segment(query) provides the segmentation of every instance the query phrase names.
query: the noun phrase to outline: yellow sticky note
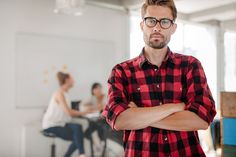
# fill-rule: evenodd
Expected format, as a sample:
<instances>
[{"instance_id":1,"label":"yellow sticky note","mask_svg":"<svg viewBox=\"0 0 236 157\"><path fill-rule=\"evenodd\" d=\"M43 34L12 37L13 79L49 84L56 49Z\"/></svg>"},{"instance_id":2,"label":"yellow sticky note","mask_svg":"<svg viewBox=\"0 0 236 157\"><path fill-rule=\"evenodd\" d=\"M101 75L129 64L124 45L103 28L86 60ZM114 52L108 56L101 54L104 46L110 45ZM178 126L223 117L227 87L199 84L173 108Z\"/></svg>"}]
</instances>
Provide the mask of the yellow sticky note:
<instances>
[{"instance_id":1,"label":"yellow sticky note","mask_svg":"<svg viewBox=\"0 0 236 157\"><path fill-rule=\"evenodd\" d=\"M48 75L49 71L48 73L48 70L44 70L43 74L46 75Z\"/></svg>"},{"instance_id":2,"label":"yellow sticky note","mask_svg":"<svg viewBox=\"0 0 236 157\"><path fill-rule=\"evenodd\" d=\"M44 80L43 81L44 84L48 84L49 81L46 79Z\"/></svg>"},{"instance_id":3,"label":"yellow sticky note","mask_svg":"<svg viewBox=\"0 0 236 157\"><path fill-rule=\"evenodd\" d=\"M65 64L62 66L63 70L67 70L68 68L69 67Z\"/></svg>"},{"instance_id":4,"label":"yellow sticky note","mask_svg":"<svg viewBox=\"0 0 236 157\"><path fill-rule=\"evenodd\" d=\"M52 65L52 70L55 71L56 70L56 66L54 65Z\"/></svg>"}]
</instances>

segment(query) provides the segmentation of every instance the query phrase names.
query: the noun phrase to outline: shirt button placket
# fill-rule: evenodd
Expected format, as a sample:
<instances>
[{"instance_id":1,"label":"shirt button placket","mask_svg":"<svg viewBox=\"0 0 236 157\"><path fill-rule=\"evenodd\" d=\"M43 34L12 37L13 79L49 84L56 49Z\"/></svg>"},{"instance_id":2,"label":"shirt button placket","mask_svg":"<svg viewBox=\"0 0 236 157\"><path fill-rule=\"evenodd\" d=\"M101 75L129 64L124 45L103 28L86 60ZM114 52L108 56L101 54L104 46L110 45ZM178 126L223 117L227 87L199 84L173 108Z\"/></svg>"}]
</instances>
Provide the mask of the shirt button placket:
<instances>
[{"instance_id":1,"label":"shirt button placket","mask_svg":"<svg viewBox=\"0 0 236 157\"><path fill-rule=\"evenodd\" d=\"M164 143L167 144L168 143L168 139L167 135L164 135L163 140L164 138ZM169 157L171 157L169 153L168 156Z\"/></svg>"},{"instance_id":2,"label":"shirt button placket","mask_svg":"<svg viewBox=\"0 0 236 157\"><path fill-rule=\"evenodd\" d=\"M167 136L164 136L164 140L166 144L168 140Z\"/></svg>"}]
</instances>

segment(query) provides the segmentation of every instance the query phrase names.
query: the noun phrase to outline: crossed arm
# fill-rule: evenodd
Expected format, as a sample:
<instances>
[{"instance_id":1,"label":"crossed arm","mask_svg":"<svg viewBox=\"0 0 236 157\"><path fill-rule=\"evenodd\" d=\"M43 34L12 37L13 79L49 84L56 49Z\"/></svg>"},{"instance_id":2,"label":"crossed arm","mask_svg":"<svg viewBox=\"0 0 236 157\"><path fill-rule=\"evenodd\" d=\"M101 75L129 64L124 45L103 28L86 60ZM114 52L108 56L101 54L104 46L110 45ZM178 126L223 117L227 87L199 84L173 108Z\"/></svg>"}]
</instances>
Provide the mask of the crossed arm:
<instances>
[{"instance_id":1,"label":"crossed arm","mask_svg":"<svg viewBox=\"0 0 236 157\"><path fill-rule=\"evenodd\" d=\"M169 130L182 131L191 131L202 130L206 130L208 127L208 123L202 119L197 115L194 113L190 111L180 111L182 112L177 112L159 121L152 124L151 126L153 127L165 129Z\"/></svg>"},{"instance_id":2,"label":"crossed arm","mask_svg":"<svg viewBox=\"0 0 236 157\"><path fill-rule=\"evenodd\" d=\"M117 118L115 122L115 126L114 126L116 130L136 130L145 128L150 126L152 127L170 130L181 131L190 131L199 130L203 129L203 130L208 128L208 123L202 119L197 115L194 113L190 111L185 111L184 108L185 104L181 103L177 104L165 104L161 106L145 108L138 108L137 105L131 102L129 105L130 108L121 113Z\"/></svg>"},{"instance_id":3,"label":"crossed arm","mask_svg":"<svg viewBox=\"0 0 236 157\"><path fill-rule=\"evenodd\" d=\"M117 130L135 130L142 129L148 127L152 127L170 130L181 131L193 131L198 130L207 129L209 124L213 119L216 113L215 108L215 103L212 96L201 64L197 59L191 58L186 76L186 94L185 92L186 101L185 99L186 104L181 103L175 104L171 103L153 107L137 107L137 104L127 102L125 90L124 85L128 83L124 80L127 80L126 76L122 70L122 67L118 66L113 69L111 76L109 80L109 99L110 105L108 105L104 113L105 117L108 117L109 124ZM128 103L129 108L126 107ZM108 114L109 116L105 115Z\"/></svg>"}]
</instances>

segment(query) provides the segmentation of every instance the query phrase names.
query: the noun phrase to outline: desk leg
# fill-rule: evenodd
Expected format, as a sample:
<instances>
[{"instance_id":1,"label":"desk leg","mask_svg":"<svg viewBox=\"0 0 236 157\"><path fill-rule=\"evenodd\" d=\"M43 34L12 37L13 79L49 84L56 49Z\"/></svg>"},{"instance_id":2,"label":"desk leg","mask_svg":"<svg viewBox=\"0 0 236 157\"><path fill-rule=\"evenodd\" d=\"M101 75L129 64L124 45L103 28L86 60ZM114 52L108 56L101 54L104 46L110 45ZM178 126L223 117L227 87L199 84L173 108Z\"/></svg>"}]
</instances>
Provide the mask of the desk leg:
<instances>
[{"instance_id":1,"label":"desk leg","mask_svg":"<svg viewBox=\"0 0 236 157\"><path fill-rule=\"evenodd\" d=\"M91 157L94 157L93 142L91 135L89 139L90 141L91 153Z\"/></svg>"},{"instance_id":2,"label":"desk leg","mask_svg":"<svg viewBox=\"0 0 236 157\"><path fill-rule=\"evenodd\" d=\"M51 157L56 157L56 153L55 155L56 151L55 153L56 150L56 147L54 143L51 145Z\"/></svg>"},{"instance_id":3,"label":"desk leg","mask_svg":"<svg viewBox=\"0 0 236 157\"><path fill-rule=\"evenodd\" d=\"M105 142L102 154L102 157L105 157L107 146L107 140L105 138Z\"/></svg>"}]
</instances>

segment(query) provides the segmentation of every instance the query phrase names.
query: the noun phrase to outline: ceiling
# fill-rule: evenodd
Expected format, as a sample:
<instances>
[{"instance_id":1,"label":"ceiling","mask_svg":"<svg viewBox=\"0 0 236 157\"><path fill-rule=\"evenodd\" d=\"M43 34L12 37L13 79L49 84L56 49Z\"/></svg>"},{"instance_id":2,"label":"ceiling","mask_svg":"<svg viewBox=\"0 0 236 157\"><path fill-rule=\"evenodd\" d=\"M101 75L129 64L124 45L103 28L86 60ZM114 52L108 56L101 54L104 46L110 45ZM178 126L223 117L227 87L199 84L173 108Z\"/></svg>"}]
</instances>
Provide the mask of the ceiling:
<instances>
[{"instance_id":1,"label":"ceiling","mask_svg":"<svg viewBox=\"0 0 236 157\"><path fill-rule=\"evenodd\" d=\"M202 11L208 9L212 9L217 7L221 7L229 4L236 3L236 0L175 0L176 6L177 6L179 11L187 14Z\"/></svg>"},{"instance_id":2,"label":"ceiling","mask_svg":"<svg viewBox=\"0 0 236 157\"><path fill-rule=\"evenodd\" d=\"M232 20L236 19L236 0L175 0L178 11L183 14L190 20L200 22L210 21L214 20L223 21Z\"/></svg>"},{"instance_id":3,"label":"ceiling","mask_svg":"<svg viewBox=\"0 0 236 157\"><path fill-rule=\"evenodd\" d=\"M236 0L174 0L176 4L179 13L183 19L193 21L199 22L214 21L221 21L236 20ZM112 9L126 10L130 10L134 12L139 12L140 10L141 5L143 2L143 0L87 0L88 3L93 4L99 5L104 7L108 7Z\"/></svg>"}]
</instances>

